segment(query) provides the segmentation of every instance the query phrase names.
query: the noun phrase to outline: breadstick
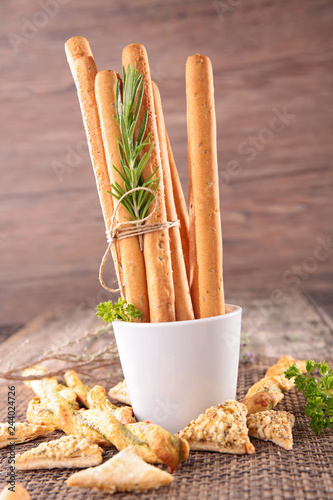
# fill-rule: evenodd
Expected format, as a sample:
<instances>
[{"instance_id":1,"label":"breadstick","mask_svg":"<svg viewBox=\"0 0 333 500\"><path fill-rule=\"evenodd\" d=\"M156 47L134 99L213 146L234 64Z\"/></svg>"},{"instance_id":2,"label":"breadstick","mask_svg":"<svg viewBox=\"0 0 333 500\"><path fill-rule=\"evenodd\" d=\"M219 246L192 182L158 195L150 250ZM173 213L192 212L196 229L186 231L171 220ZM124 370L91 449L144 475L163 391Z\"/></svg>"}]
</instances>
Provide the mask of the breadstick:
<instances>
[{"instance_id":1,"label":"breadstick","mask_svg":"<svg viewBox=\"0 0 333 500\"><path fill-rule=\"evenodd\" d=\"M116 182L124 189L124 183L121 177L113 167L113 165L121 172L121 168L120 157L116 137L120 138L120 133L119 128L114 118L116 111L115 107L116 99L116 87L118 79L117 74L113 71L102 71L97 74L95 84L95 90L102 131L104 146L108 168L109 176L112 183ZM124 279L126 300L142 312L141 320L144 322L149 322L149 309L145 266L143 253L140 248L138 236L118 241ZM117 223L126 222L130 216L127 210L121 204L116 215Z\"/></svg>"},{"instance_id":2,"label":"breadstick","mask_svg":"<svg viewBox=\"0 0 333 500\"><path fill-rule=\"evenodd\" d=\"M175 314L174 293L168 229L144 234L144 254L146 269L150 314L150 322L158 322L175 321ZM139 116L139 123L141 123L146 109L148 113L146 134L153 133L149 141L154 143L154 147L143 172L145 182L158 167L157 175L161 179L157 190L158 204L157 209L149 221L152 223L163 222L167 221L164 193L163 173L162 169L158 136L156 124L153 95L148 58L144 46L136 43L123 48L122 62L125 69L135 63L138 73L143 74L144 90L142 104ZM143 152L150 148L146 147Z\"/></svg>"},{"instance_id":3,"label":"breadstick","mask_svg":"<svg viewBox=\"0 0 333 500\"><path fill-rule=\"evenodd\" d=\"M175 309L177 321L194 319L193 309L187 277L181 242L179 227L172 227L169 231L171 252L171 256L175 297ZM168 220L172 221L177 219L177 215L173 193L173 189L170 170L164 120L161 100L159 91L156 84L152 82L156 120L161 156L165 193L166 209Z\"/></svg>"},{"instance_id":4,"label":"breadstick","mask_svg":"<svg viewBox=\"0 0 333 500\"><path fill-rule=\"evenodd\" d=\"M190 182L189 190L190 210L190 241L191 293L196 318L202 318L220 315L225 313L222 268L222 238L220 214L216 140L216 125L212 68L209 58L198 54L188 57L186 66L187 123Z\"/></svg>"},{"instance_id":5,"label":"breadstick","mask_svg":"<svg viewBox=\"0 0 333 500\"><path fill-rule=\"evenodd\" d=\"M111 219L113 212L113 205L112 196L106 191L110 190L110 183L104 149L102 136L95 95L95 78L97 74L97 69L88 41L82 37L74 37L66 42L65 47L67 58L76 86L89 148L90 155L94 171L100 202L104 218L106 229L109 229ZM125 298L125 291L123 285L123 276L122 276L120 255L117 255L118 259L119 267L116 271L123 298ZM116 256L116 250L112 247L112 252L114 260Z\"/></svg>"},{"instance_id":6,"label":"breadstick","mask_svg":"<svg viewBox=\"0 0 333 500\"><path fill-rule=\"evenodd\" d=\"M189 249L189 216L184 195L178 173L173 154L170 142L167 131L165 132L167 143L169 161L171 178L172 182L172 186L177 216L180 222L180 235L181 239L182 247L186 270L188 281L190 281Z\"/></svg>"},{"instance_id":7,"label":"breadstick","mask_svg":"<svg viewBox=\"0 0 333 500\"><path fill-rule=\"evenodd\" d=\"M65 50L67 58L70 68L72 72L73 78L75 78L75 72L73 71L74 67L74 62L78 59L84 56L93 57L93 55L88 41L83 37L79 36L75 36L68 40L65 45Z\"/></svg>"}]
</instances>

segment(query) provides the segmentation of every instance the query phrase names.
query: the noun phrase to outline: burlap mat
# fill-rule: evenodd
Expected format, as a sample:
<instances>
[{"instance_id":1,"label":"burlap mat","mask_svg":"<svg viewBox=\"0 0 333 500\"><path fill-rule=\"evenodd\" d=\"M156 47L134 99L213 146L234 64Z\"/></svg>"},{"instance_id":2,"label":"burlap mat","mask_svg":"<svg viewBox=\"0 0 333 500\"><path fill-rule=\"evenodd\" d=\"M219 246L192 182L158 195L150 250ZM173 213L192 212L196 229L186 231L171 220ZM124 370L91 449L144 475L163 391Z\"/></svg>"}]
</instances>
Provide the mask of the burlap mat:
<instances>
[{"instance_id":1,"label":"burlap mat","mask_svg":"<svg viewBox=\"0 0 333 500\"><path fill-rule=\"evenodd\" d=\"M265 442L251 438L256 450L255 455L232 455L204 452L191 452L189 459L176 470L172 484L154 492L143 494L116 494L118 499L130 499L139 497L143 500L152 499L186 500L193 499L272 499L276 500L283 499L333 499L333 430L326 431L319 437L315 436L308 424L308 419L304 414L305 401L302 395L295 389L287 393L278 408L295 413L296 421L293 433L294 439L294 450L286 451L270 442ZM58 500L105 499L111 495L95 493L67 486L65 480L72 474L73 470L55 470L42 471L17 471L17 478L28 490L32 499L46 500ZM238 389L238 399L241 400L249 387L263 376L266 369L277 360L262 357L257 359L253 365L241 367L239 372ZM33 393L20 383L16 383L18 420L24 421L26 407ZM0 386L1 409L0 418L3 423L7 417L7 387ZM1 469L0 478L2 487L6 481L8 450L0 450ZM21 452L37 445L42 440L37 440L23 445L17 445L17 452ZM110 457L117 451L107 451L104 458ZM54 433L48 440L62 434Z\"/></svg>"}]
</instances>

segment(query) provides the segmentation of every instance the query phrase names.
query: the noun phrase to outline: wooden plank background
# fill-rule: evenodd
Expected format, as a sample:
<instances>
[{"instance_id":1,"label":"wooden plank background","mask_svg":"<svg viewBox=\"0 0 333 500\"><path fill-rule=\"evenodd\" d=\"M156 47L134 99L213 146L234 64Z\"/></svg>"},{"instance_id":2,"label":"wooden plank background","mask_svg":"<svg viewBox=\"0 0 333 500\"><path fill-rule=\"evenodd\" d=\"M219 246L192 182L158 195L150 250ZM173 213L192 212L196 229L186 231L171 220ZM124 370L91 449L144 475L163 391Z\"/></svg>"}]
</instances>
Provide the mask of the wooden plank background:
<instances>
[{"instance_id":1,"label":"wooden plank background","mask_svg":"<svg viewBox=\"0 0 333 500\"><path fill-rule=\"evenodd\" d=\"M100 260L105 248L104 227L85 141L76 93L64 53L63 43L73 35L84 35L90 41L99 69L111 68L120 71L121 50L126 44L138 41L147 45L153 77L160 87L167 125L185 192L188 186L184 71L187 55L199 52L209 56L214 66L223 229L226 297L231 290L266 289L271 300L278 301L279 291L302 290L327 293L331 289L333 276L332 175L333 76L332 63L333 2L329 0L237 0L215 1L191 0L93 0L1 0L0 5L1 72L0 91L1 112L0 129L1 175L0 192L0 324L22 323L42 312L70 307L90 307L107 296L100 288L97 277Z\"/></svg>"}]
</instances>

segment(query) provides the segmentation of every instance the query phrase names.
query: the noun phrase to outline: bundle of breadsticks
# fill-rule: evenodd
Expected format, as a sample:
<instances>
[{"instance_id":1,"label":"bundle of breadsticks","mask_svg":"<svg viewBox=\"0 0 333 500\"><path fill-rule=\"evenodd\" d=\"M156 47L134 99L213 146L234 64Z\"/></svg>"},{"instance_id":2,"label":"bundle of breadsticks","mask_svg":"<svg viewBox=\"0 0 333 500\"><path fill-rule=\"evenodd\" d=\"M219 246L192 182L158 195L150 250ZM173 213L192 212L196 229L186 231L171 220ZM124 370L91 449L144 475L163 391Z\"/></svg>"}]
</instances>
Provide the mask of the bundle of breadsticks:
<instances>
[{"instance_id":1,"label":"bundle of breadsticks","mask_svg":"<svg viewBox=\"0 0 333 500\"><path fill-rule=\"evenodd\" d=\"M142 312L141 321L146 322L160 322L186 320L220 315L225 313L222 270L222 245L216 143L216 125L212 68L209 58L199 55L189 56L186 65L186 79L189 169L190 184L189 191L189 214L165 126L160 94L156 84L152 82L146 50L141 44L133 44L123 48L122 65L125 71L129 68L142 76L141 84L137 89L136 103L139 101L141 87L143 91L137 121L133 135L133 148L140 133L142 123L147 119L144 134L149 140L139 153L142 159L146 153L147 159L142 172L142 187L156 174L158 178L155 188L155 198L149 209L148 220L136 219L131 227L145 227L142 236L135 233L123 239L117 239L112 230L115 226L128 225L130 215L124 203L120 204L111 196L110 185L116 186L121 190L125 190L122 166L122 151L119 144L122 131L115 117L119 99L126 98L122 78L113 70L98 71L89 44L84 37L73 37L65 45L67 57L76 85L106 229L111 240L110 248L114 261L121 294L124 299Z\"/></svg>"}]
</instances>

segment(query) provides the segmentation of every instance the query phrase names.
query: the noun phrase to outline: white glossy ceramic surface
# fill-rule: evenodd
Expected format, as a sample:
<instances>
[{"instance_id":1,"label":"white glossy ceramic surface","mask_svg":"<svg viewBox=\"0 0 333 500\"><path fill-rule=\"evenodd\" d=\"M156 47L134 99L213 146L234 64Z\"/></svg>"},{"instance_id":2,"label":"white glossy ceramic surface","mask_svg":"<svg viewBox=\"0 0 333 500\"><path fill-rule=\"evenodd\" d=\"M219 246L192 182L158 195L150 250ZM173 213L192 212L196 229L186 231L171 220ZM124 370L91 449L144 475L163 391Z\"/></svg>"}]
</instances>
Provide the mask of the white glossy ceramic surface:
<instances>
[{"instance_id":1,"label":"white glossy ceramic surface","mask_svg":"<svg viewBox=\"0 0 333 500\"><path fill-rule=\"evenodd\" d=\"M226 305L226 315L204 319L167 323L130 323L119 321L113 323L117 345L134 412L138 420L149 420L174 433L185 427L191 420L196 418L209 407L220 403L227 399L235 399L238 372L242 309L238 306Z\"/></svg>"}]
</instances>

